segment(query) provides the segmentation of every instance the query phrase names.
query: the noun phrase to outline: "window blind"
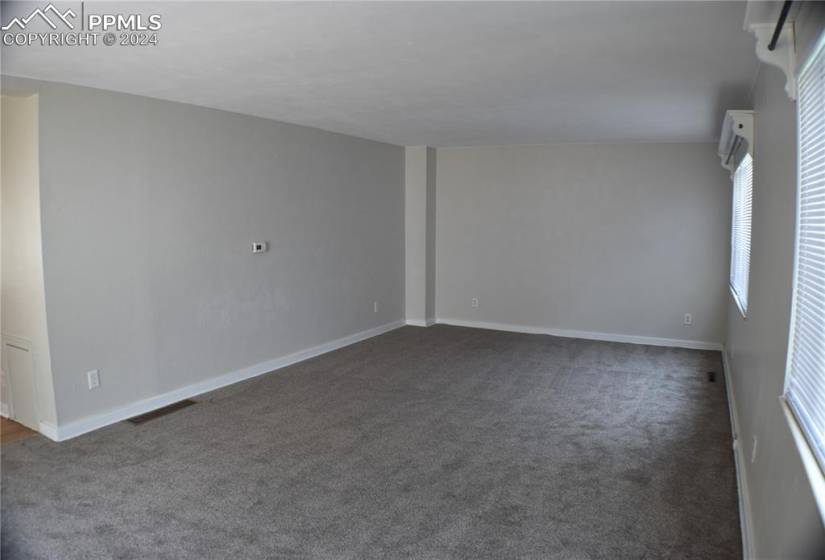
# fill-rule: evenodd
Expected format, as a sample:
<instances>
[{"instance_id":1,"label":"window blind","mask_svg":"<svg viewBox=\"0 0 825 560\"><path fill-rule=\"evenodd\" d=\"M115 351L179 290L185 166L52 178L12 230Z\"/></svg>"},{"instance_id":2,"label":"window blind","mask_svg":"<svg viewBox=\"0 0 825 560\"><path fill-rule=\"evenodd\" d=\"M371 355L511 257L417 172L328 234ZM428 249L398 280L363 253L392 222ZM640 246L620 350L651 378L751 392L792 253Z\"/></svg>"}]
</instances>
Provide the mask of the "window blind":
<instances>
[{"instance_id":1,"label":"window blind","mask_svg":"<svg viewBox=\"0 0 825 560\"><path fill-rule=\"evenodd\" d=\"M825 56L821 49L808 64L799 77L798 118L798 144L799 156L797 211L797 235L795 259L793 306L786 387L786 398L821 465L825 468Z\"/></svg>"},{"instance_id":2,"label":"window blind","mask_svg":"<svg viewBox=\"0 0 825 560\"><path fill-rule=\"evenodd\" d=\"M734 174L733 190L730 276L730 286L734 297L743 315L747 314L751 237L752 205L753 163L750 154L745 154Z\"/></svg>"}]
</instances>

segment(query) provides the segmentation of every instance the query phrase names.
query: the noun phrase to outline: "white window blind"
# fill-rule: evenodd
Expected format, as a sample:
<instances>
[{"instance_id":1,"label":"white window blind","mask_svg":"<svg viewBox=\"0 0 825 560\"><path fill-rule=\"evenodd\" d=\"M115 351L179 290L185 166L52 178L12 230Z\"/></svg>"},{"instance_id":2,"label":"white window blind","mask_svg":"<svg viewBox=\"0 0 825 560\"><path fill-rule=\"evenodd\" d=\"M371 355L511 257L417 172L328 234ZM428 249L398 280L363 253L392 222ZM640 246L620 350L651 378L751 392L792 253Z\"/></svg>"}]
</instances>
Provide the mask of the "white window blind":
<instances>
[{"instance_id":1,"label":"white window blind","mask_svg":"<svg viewBox=\"0 0 825 560\"><path fill-rule=\"evenodd\" d=\"M752 205L753 165L752 158L746 153L734 173L733 190L731 247L730 284L732 293L743 315L747 314L751 237Z\"/></svg>"},{"instance_id":2,"label":"white window blind","mask_svg":"<svg viewBox=\"0 0 825 560\"><path fill-rule=\"evenodd\" d=\"M797 233L794 280L793 307L786 388L786 398L821 465L825 468L825 56L821 49L808 64L799 78L798 119L799 179L797 205Z\"/></svg>"}]
</instances>

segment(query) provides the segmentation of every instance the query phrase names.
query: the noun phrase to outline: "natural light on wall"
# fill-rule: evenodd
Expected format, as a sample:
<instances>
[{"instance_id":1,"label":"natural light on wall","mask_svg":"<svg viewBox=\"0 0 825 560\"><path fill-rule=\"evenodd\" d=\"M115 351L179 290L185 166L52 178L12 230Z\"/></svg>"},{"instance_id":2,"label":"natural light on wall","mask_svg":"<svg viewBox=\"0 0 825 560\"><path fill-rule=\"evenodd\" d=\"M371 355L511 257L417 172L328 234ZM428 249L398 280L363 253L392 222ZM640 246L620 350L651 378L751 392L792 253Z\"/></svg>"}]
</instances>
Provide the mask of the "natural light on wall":
<instances>
[{"instance_id":1,"label":"natural light on wall","mask_svg":"<svg viewBox=\"0 0 825 560\"><path fill-rule=\"evenodd\" d=\"M799 176L797 214L797 232L792 320L785 396L821 466L825 467L825 53L821 48L812 58L800 74L798 105L799 157Z\"/></svg>"},{"instance_id":2,"label":"natural light on wall","mask_svg":"<svg viewBox=\"0 0 825 560\"><path fill-rule=\"evenodd\" d=\"M746 315L747 309L750 260L752 209L753 163L750 154L745 154L734 174L732 213L730 284L731 290L742 314Z\"/></svg>"}]
</instances>

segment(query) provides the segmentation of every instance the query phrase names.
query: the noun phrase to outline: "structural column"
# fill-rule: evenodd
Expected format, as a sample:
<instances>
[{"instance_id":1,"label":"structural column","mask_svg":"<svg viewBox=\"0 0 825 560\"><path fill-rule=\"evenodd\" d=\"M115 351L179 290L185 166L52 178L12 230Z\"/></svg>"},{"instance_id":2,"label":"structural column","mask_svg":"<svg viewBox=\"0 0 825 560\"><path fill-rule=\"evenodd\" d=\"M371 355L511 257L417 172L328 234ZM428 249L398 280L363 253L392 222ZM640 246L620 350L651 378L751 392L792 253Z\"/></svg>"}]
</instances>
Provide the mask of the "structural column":
<instances>
[{"instance_id":1,"label":"structural column","mask_svg":"<svg viewBox=\"0 0 825 560\"><path fill-rule=\"evenodd\" d=\"M420 326L429 326L435 322L435 270L436 154L436 150L426 146L405 147L405 255L406 319L408 324Z\"/></svg>"}]
</instances>

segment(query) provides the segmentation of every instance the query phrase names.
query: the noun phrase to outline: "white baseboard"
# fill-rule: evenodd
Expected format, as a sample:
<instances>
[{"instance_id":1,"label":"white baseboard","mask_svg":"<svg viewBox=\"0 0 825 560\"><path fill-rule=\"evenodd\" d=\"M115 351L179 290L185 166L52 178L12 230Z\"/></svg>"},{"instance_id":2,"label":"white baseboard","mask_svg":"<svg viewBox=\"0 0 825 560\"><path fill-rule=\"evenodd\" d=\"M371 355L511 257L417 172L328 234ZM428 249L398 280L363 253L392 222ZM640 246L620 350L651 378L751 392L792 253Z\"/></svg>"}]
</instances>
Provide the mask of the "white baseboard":
<instances>
[{"instance_id":1,"label":"white baseboard","mask_svg":"<svg viewBox=\"0 0 825 560\"><path fill-rule=\"evenodd\" d=\"M405 324L411 326L424 327L428 327L433 325L437 322L431 319L425 320L420 320L408 319Z\"/></svg>"},{"instance_id":2,"label":"white baseboard","mask_svg":"<svg viewBox=\"0 0 825 560\"><path fill-rule=\"evenodd\" d=\"M715 342L677 339L608 333L539 327L502 323L498 323L439 318L436 322L440 324L513 332L533 334L542 334L561 337L647 345L693 349L722 351L724 347L719 343Z\"/></svg>"},{"instance_id":3,"label":"white baseboard","mask_svg":"<svg viewBox=\"0 0 825 560\"><path fill-rule=\"evenodd\" d=\"M379 335L404 326L405 321L395 321L284 356L245 368L148 398L99 414L57 426L46 423L40 423L40 432L56 441L64 441L120 421L152 411L185 399L189 398L258 376Z\"/></svg>"},{"instance_id":4,"label":"white baseboard","mask_svg":"<svg viewBox=\"0 0 825 560\"><path fill-rule=\"evenodd\" d=\"M9 407L7 403L0 403L0 416L4 417L5 418L9 418L10 410L9 412Z\"/></svg>"},{"instance_id":5,"label":"white baseboard","mask_svg":"<svg viewBox=\"0 0 825 560\"><path fill-rule=\"evenodd\" d=\"M733 441L733 449L735 465L737 476L737 489L739 505L741 531L742 535L743 559L748 560L754 557L752 518L751 514L748 483L746 473L744 469L746 462L743 449L739 437L739 429L738 414L733 387L733 378L727 349L723 349L722 353L724 373Z\"/></svg>"},{"instance_id":6,"label":"white baseboard","mask_svg":"<svg viewBox=\"0 0 825 560\"><path fill-rule=\"evenodd\" d=\"M59 432L57 426L49 422L41 421L39 424L38 431L43 435L53 440L58 441Z\"/></svg>"},{"instance_id":7,"label":"white baseboard","mask_svg":"<svg viewBox=\"0 0 825 560\"><path fill-rule=\"evenodd\" d=\"M264 374L390 331L405 325L428 326L437 323L459 326L587 339L710 350L722 350L721 345L717 343L581 331L543 328L509 324L443 319L434 321L395 321L282 357L261 363L139 401L99 414L57 426L47 423L41 423L40 430L46 436L56 441L64 441L117 422L155 410L164 406Z\"/></svg>"}]
</instances>

